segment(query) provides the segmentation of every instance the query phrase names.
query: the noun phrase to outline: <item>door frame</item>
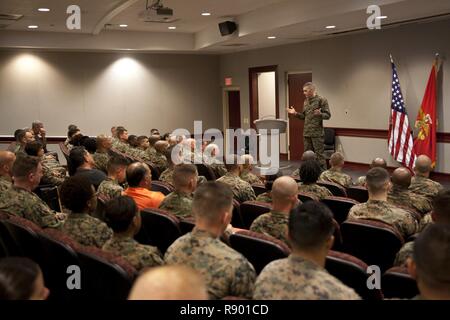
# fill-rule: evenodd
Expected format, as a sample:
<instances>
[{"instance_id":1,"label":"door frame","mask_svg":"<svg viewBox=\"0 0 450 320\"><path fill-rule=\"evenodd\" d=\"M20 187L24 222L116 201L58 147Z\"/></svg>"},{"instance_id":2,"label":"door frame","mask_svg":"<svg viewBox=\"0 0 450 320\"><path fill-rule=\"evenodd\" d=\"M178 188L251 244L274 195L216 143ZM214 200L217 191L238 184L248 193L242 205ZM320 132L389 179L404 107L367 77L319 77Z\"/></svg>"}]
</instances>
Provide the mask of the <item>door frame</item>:
<instances>
[{"instance_id":1,"label":"door frame","mask_svg":"<svg viewBox=\"0 0 450 320\"><path fill-rule=\"evenodd\" d=\"M258 103L258 85L257 74L265 72L275 72L275 98L276 118L279 118L279 96L278 65L271 65L267 66L253 67L249 68L249 93L250 121L250 128L256 129L254 121L258 119L259 104Z\"/></svg>"},{"instance_id":2,"label":"door frame","mask_svg":"<svg viewBox=\"0 0 450 320\"><path fill-rule=\"evenodd\" d=\"M288 118L289 120L289 116L286 109L287 108L289 107L289 85L288 78L289 80L289 75L296 74L311 74L311 79L313 79L313 74L312 70L304 70L302 71L289 71L285 72L285 99L286 105L284 111L287 120ZM286 135L287 133L287 138L286 140L287 142L288 160L291 160L290 139L290 127L288 124Z\"/></svg>"},{"instance_id":3,"label":"door frame","mask_svg":"<svg viewBox=\"0 0 450 320\"><path fill-rule=\"evenodd\" d=\"M224 150L221 151L223 152L228 149L227 141L226 130L229 126L229 107L228 92L233 91L238 91L241 93L240 87L238 86L226 86L228 87L223 87L222 91L223 113L223 120L222 124L223 128L222 133L223 131L224 146ZM241 128L242 126L242 111L241 113Z\"/></svg>"}]
</instances>

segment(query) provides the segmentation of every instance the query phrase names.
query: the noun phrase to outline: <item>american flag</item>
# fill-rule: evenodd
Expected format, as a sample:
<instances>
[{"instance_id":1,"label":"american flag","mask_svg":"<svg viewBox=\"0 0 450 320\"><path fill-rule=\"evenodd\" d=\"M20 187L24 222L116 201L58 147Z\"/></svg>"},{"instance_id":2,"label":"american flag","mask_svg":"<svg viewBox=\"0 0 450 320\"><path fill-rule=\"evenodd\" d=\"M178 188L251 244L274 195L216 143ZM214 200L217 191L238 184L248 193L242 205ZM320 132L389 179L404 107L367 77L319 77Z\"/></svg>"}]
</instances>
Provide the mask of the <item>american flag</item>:
<instances>
[{"instance_id":1,"label":"american flag","mask_svg":"<svg viewBox=\"0 0 450 320\"><path fill-rule=\"evenodd\" d=\"M391 56L391 62L393 74L392 79L391 108L391 113L389 127L389 150L394 159L407 167L412 169L416 156L413 145L413 134L409 122L407 114L403 95L401 89L396 67Z\"/></svg>"}]
</instances>

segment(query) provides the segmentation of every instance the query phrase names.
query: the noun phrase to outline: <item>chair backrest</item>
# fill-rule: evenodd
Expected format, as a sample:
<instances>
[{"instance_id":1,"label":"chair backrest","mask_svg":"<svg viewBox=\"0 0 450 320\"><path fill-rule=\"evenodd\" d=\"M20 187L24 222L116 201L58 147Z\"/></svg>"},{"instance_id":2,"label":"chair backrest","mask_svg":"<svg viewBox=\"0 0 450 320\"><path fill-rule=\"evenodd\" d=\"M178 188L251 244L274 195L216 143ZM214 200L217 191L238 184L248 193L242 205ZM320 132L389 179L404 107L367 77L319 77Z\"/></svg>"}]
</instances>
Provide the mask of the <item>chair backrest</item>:
<instances>
[{"instance_id":1,"label":"chair backrest","mask_svg":"<svg viewBox=\"0 0 450 320\"><path fill-rule=\"evenodd\" d=\"M347 197L355 200L361 203L364 203L368 201L368 197L369 198L367 189L365 187L357 186L351 186L346 189L347 195Z\"/></svg>"},{"instance_id":2,"label":"chair backrest","mask_svg":"<svg viewBox=\"0 0 450 320\"><path fill-rule=\"evenodd\" d=\"M151 185L151 190L154 191L158 191L162 193L166 196L175 190L173 186L167 183L160 181L152 180Z\"/></svg>"},{"instance_id":3,"label":"chair backrest","mask_svg":"<svg viewBox=\"0 0 450 320\"><path fill-rule=\"evenodd\" d=\"M376 289L370 290L367 285L367 279L371 276L367 272L368 265L356 257L341 252L333 251L329 251L328 255L327 255L325 267L329 273L340 280L346 285L352 288L365 300L380 300L383 298L381 290Z\"/></svg>"},{"instance_id":4,"label":"chair backrest","mask_svg":"<svg viewBox=\"0 0 450 320\"><path fill-rule=\"evenodd\" d=\"M343 197L347 197L346 189L340 185L336 183L331 182L319 181L318 180L317 184L326 188L334 195L332 196Z\"/></svg>"},{"instance_id":5,"label":"chair backrest","mask_svg":"<svg viewBox=\"0 0 450 320\"><path fill-rule=\"evenodd\" d=\"M230 235L229 240L230 246L235 250L239 252L247 258L249 262L253 265L257 274L259 274L264 267L269 263L275 260L285 258L290 254L290 249L286 244L279 240L262 234L245 230L240 230Z\"/></svg>"},{"instance_id":6,"label":"chair backrest","mask_svg":"<svg viewBox=\"0 0 450 320\"><path fill-rule=\"evenodd\" d=\"M181 236L181 232L178 218L169 212L164 210L151 208L148 208L141 211L142 224L141 229L135 237L137 241L143 244L157 246L163 255L167 249L175 240Z\"/></svg>"},{"instance_id":7,"label":"chair backrest","mask_svg":"<svg viewBox=\"0 0 450 320\"><path fill-rule=\"evenodd\" d=\"M327 145L334 146L335 144L335 129L331 128L324 128L324 144Z\"/></svg>"},{"instance_id":8,"label":"chair backrest","mask_svg":"<svg viewBox=\"0 0 450 320\"><path fill-rule=\"evenodd\" d=\"M299 192L298 195L298 199L304 203L308 201L317 201L319 200L318 197L311 193L303 192Z\"/></svg>"},{"instance_id":9,"label":"chair backrest","mask_svg":"<svg viewBox=\"0 0 450 320\"><path fill-rule=\"evenodd\" d=\"M410 276L405 267L394 267L387 270L383 275L381 279L381 287L385 298L397 298L410 299L414 297L419 294L417 284L414 278Z\"/></svg>"},{"instance_id":10,"label":"chair backrest","mask_svg":"<svg viewBox=\"0 0 450 320\"><path fill-rule=\"evenodd\" d=\"M217 177L216 176L214 172L210 166L205 164L195 164L197 168L198 174L199 176L203 176L209 181L215 181Z\"/></svg>"},{"instance_id":11,"label":"chair backrest","mask_svg":"<svg viewBox=\"0 0 450 320\"><path fill-rule=\"evenodd\" d=\"M137 272L131 264L122 258L110 253L94 247L81 247L76 249L80 262L80 266L82 271L81 282L82 289L80 293L83 300L88 300L92 301L99 300L126 300Z\"/></svg>"},{"instance_id":12,"label":"chair backrest","mask_svg":"<svg viewBox=\"0 0 450 320\"><path fill-rule=\"evenodd\" d=\"M193 218L185 218L180 220L180 230L182 234L183 235L192 231L195 226L195 219Z\"/></svg>"},{"instance_id":13,"label":"chair backrest","mask_svg":"<svg viewBox=\"0 0 450 320\"><path fill-rule=\"evenodd\" d=\"M73 248L77 244L70 237L57 230L48 229L38 234L41 248L41 264L40 264L44 277L46 286L50 289L50 294L49 299L69 301L76 299L79 295L79 290L70 290L67 285L67 281L70 274L68 271L70 266L79 266L78 256Z\"/></svg>"},{"instance_id":14,"label":"chair backrest","mask_svg":"<svg viewBox=\"0 0 450 320\"><path fill-rule=\"evenodd\" d=\"M400 249L404 242L403 238L395 228L385 223L379 221L362 219L352 219L346 221L341 224L341 231L343 239L343 251L359 258L369 265L378 265L383 273L392 266L396 255Z\"/></svg>"},{"instance_id":15,"label":"chair backrest","mask_svg":"<svg viewBox=\"0 0 450 320\"><path fill-rule=\"evenodd\" d=\"M51 185L39 185L34 192L38 195L38 197L42 199L51 209L57 212L62 212L62 206L60 200L59 191L57 186Z\"/></svg>"},{"instance_id":16,"label":"chair backrest","mask_svg":"<svg viewBox=\"0 0 450 320\"><path fill-rule=\"evenodd\" d=\"M42 257L40 252L40 248L38 240L38 232L42 232L41 228L32 222L17 216L11 216L6 220L2 220L1 222L11 237L7 240L11 240L14 241L15 245L14 249L17 250L16 255L28 257L35 261L39 263L41 261Z\"/></svg>"},{"instance_id":17,"label":"chair backrest","mask_svg":"<svg viewBox=\"0 0 450 320\"><path fill-rule=\"evenodd\" d=\"M334 197L328 197L320 201L326 204L333 213L334 217L335 220L340 224L346 220L348 216L348 214L350 210L354 205L359 203L357 201L352 199L342 197L338 197L332 196Z\"/></svg>"},{"instance_id":18,"label":"chair backrest","mask_svg":"<svg viewBox=\"0 0 450 320\"><path fill-rule=\"evenodd\" d=\"M14 239L9 232L7 226L2 222L9 219L10 215L6 213L0 211L0 251L1 251L0 255L1 257L10 256L21 256L22 254L20 247L18 245Z\"/></svg>"},{"instance_id":19,"label":"chair backrest","mask_svg":"<svg viewBox=\"0 0 450 320\"><path fill-rule=\"evenodd\" d=\"M256 201L247 201L241 204L240 205L240 213L243 220L244 229L249 229L252 223L255 219L261 215L270 211L271 211L272 206L270 204L262 202Z\"/></svg>"},{"instance_id":20,"label":"chair backrest","mask_svg":"<svg viewBox=\"0 0 450 320\"><path fill-rule=\"evenodd\" d=\"M233 207L232 218L231 223L233 227L240 228L244 229L244 223L241 215L240 208L240 203L235 199L233 199Z\"/></svg>"},{"instance_id":21,"label":"chair backrest","mask_svg":"<svg viewBox=\"0 0 450 320\"><path fill-rule=\"evenodd\" d=\"M263 184L253 184L251 185L254 191L256 196L257 196L264 193L268 191Z\"/></svg>"}]
</instances>

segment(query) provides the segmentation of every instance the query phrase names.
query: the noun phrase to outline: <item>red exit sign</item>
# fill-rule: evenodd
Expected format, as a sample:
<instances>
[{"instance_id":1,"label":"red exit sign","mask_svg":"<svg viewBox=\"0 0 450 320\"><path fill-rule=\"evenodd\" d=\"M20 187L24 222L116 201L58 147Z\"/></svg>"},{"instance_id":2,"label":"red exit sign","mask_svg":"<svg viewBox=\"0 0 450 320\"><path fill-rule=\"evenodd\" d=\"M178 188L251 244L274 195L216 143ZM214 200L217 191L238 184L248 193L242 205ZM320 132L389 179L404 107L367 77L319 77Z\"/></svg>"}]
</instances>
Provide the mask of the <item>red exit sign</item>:
<instances>
[{"instance_id":1,"label":"red exit sign","mask_svg":"<svg viewBox=\"0 0 450 320\"><path fill-rule=\"evenodd\" d=\"M225 86L231 86L232 84L232 78L230 77L226 77L225 80Z\"/></svg>"}]
</instances>

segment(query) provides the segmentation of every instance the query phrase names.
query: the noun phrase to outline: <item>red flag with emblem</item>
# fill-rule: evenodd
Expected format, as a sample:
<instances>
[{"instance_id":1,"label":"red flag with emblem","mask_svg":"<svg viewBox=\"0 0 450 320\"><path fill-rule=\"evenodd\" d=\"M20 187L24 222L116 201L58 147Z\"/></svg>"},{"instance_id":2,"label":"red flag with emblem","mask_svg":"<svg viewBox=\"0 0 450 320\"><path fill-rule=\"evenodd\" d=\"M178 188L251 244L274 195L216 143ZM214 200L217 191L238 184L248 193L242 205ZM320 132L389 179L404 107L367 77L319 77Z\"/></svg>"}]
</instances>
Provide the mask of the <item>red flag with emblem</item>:
<instances>
[{"instance_id":1,"label":"red flag with emblem","mask_svg":"<svg viewBox=\"0 0 450 320\"><path fill-rule=\"evenodd\" d=\"M431 71L423 100L415 124L415 128L419 131L414 142L414 147L416 155L427 155L432 161L432 166L434 167L436 163L436 141L437 119L436 114L437 86L438 58L436 58Z\"/></svg>"}]
</instances>

